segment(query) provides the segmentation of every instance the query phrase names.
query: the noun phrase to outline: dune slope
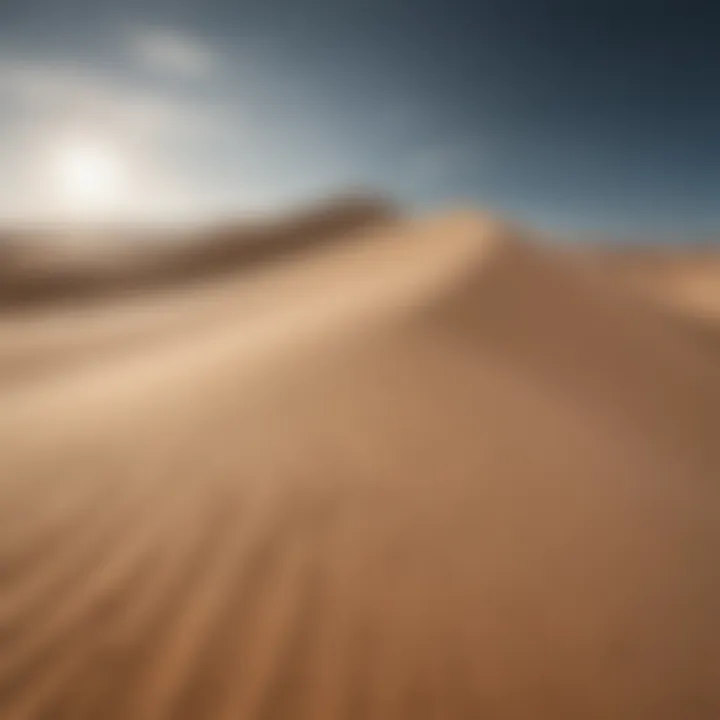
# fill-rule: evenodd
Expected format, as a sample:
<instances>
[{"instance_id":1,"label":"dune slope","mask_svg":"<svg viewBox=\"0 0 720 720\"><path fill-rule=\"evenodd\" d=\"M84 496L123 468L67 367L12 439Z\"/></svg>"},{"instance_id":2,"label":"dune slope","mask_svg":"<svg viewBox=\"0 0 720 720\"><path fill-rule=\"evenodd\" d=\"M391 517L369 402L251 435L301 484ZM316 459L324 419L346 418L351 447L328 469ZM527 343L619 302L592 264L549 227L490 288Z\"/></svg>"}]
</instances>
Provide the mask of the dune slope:
<instances>
[{"instance_id":1,"label":"dune slope","mask_svg":"<svg viewBox=\"0 0 720 720\"><path fill-rule=\"evenodd\" d=\"M256 292L268 301L236 314L232 305L213 323L65 372L53 373L5 398L0 414L0 716L8 718L497 718L503 720L549 718L717 718L720 713L720 568L719 564L720 376L717 359L647 307L567 258L523 241L482 217L460 215L411 223L266 274Z\"/></svg>"}]
</instances>

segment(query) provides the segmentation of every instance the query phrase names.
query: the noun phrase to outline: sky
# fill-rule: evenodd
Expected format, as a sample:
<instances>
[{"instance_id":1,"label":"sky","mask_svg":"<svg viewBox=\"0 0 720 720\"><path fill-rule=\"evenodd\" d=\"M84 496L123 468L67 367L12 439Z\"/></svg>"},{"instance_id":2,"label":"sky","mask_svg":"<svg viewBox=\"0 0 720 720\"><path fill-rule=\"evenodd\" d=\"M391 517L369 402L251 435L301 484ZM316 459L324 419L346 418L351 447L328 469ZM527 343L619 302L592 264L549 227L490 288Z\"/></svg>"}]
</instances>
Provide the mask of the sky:
<instances>
[{"instance_id":1,"label":"sky","mask_svg":"<svg viewBox=\"0 0 720 720\"><path fill-rule=\"evenodd\" d=\"M422 209L469 204L511 215L544 228L587 232L712 234L720 230L720 9L716 3L613 0L51 0L0 0L0 218L78 219L90 207L114 220L191 219L280 209L320 197L339 188L364 188L388 193L409 206Z\"/></svg>"}]
</instances>

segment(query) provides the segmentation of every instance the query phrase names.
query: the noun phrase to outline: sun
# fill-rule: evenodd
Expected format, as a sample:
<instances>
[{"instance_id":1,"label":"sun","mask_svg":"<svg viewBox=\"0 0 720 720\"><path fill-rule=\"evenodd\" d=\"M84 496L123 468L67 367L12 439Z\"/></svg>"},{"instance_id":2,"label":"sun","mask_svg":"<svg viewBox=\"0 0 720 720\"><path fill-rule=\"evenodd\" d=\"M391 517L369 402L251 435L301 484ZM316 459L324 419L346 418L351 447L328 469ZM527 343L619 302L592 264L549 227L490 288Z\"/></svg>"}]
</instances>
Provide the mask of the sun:
<instances>
[{"instance_id":1,"label":"sun","mask_svg":"<svg viewBox=\"0 0 720 720\"><path fill-rule=\"evenodd\" d=\"M62 141L55 150L53 161L53 174L58 198L67 212L77 216L96 217L110 214L123 203L129 190L128 169L121 152L109 143L87 138L74 138Z\"/></svg>"}]
</instances>

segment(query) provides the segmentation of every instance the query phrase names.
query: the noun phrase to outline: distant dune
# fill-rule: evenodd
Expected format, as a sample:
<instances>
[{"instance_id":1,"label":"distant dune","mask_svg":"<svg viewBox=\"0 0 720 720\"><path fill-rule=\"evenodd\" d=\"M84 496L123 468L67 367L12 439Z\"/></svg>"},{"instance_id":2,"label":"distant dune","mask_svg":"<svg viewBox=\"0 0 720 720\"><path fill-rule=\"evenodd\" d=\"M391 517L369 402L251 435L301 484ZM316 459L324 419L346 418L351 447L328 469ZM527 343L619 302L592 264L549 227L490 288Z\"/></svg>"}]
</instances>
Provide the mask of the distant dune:
<instances>
[{"instance_id":1,"label":"distant dune","mask_svg":"<svg viewBox=\"0 0 720 720\"><path fill-rule=\"evenodd\" d=\"M625 282L639 289L662 304L671 305L691 313L708 316L712 319L720 320L720 246L705 245L693 247L676 246L671 248L645 248L605 250L597 253L598 260Z\"/></svg>"},{"instance_id":2,"label":"distant dune","mask_svg":"<svg viewBox=\"0 0 720 720\"><path fill-rule=\"evenodd\" d=\"M135 229L124 233L122 229L50 229L20 232L6 231L0 239L0 312L3 304L12 306L92 299L129 291L147 290L162 285L191 281L305 251L329 242L336 242L356 232L396 219L400 213L390 202L378 197L358 194L343 196L279 218L230 221L218 225L183 231L181 242L176 242L179 232Z\"/></svg>"},{"instance_id":3,"label":"distant dune","mask_svg":"<svg viewBox=\"0 0 720 720\"><path fill-rule=\"evenodd\" d=\"M666 301L660 273L650 294L617 265L535 242L523 233L470 212L436 218L375 223L342 242L291 242L297 251L195 283L71 310L51 306L0 318L0 649L0 717L93 719L220 718L338 720L343 718L536 720L541 719L716 720L720 715L720 442L720 354L692 331L698 312Z\"/></svg>"}]
</instances>

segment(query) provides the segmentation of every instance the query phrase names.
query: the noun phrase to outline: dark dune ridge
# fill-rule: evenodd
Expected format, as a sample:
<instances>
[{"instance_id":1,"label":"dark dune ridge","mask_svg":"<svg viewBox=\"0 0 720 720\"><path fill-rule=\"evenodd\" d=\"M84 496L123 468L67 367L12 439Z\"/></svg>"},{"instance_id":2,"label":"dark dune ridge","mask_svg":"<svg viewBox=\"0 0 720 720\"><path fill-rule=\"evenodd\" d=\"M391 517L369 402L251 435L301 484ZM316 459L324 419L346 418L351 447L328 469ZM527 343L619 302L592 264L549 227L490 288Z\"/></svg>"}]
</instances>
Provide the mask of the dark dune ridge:
<instances>
[{"instance_id":1,"label":"dark dune ridge","mask_svg":"<svg viewBox=\"0 0 720 720\"><path fill-rule=\"evenodd\" d=\"M240 272L221 285L196 286L178 314L183 291L147 299L141 320L112 305L73 321L79 350L72 362L53 364L26 384L5 390L0 409L0 711L2 718L87 718L428 719L432 718L710 720L720 717L720 565L716 562L720 542L720 366L717 355L604 267L538 244L483 217L462 213L434 219L408 220ZM1 330L25 341L26 361L40 348L62 349L66 332L50 340L46 323L23 336L24 321ZM129 331L144 322L154 330L127 343ZM90 351L113 337L122 339L99 357Z\"/></svg>"},{"instance_id":2,"label":"dark dune ridge","mask_svg":"<svg viewBox=\"0 0 720 720\"><path fill-rule=\"evenodd\" d=\"M260 220L231 221L186 232L182 243L174 243L161 233L148 233L147 242L142 242L142 232L135 230L132 243L123 243L122 230L114 238L112 230L105 230L112 240L103 251L102 231L97 231L100 238L90 241L101 247L92 252L83 251L82 246L68 249L56 246L55 240L61 232L51 229L45 232L5 233L5 239L0 244L0 303L13 306L54 303L63 300L84 300L130 291L139 291L231 272L239 266L246 267L302 252L330 242L338 242L356 232L396 219L400 213L391 202L370 195L348 194L283 217Z\"/></svg>"}]
</instances>

